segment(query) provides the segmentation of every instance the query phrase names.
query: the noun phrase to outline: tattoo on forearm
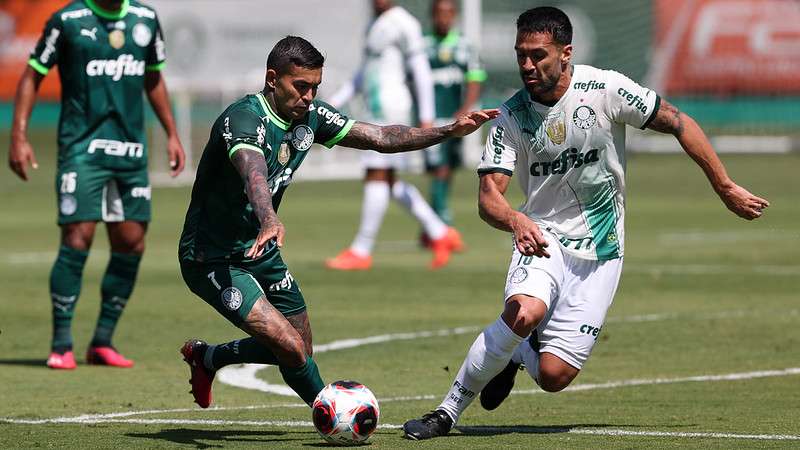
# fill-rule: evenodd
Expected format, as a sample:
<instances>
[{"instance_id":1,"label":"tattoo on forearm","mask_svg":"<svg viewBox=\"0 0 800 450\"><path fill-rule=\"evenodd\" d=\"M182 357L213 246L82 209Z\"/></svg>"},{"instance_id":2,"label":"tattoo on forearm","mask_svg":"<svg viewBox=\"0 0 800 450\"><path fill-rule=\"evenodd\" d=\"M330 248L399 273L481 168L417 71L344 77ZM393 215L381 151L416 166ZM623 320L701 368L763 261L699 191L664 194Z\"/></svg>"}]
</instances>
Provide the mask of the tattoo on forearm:
<instances>
[{"instance_id":1,"label":"tattoo on forearm","mask_svg":"<svg viewBox=\"0 0 800 450\"><path fill-rule=\"evenodd\" d=\"M234 153L231 159L234 166L240 175L245 185L245 191L255 214L258 219L263 226L276 219L276 215L274 211L268 181L268 170L264 156L258 152L246 149L242 149Z\"/></svg>"},{"instance_id":2,"label":"tattoo on forearm","mask_svg":"<svg viewBox=\"0 0 800 450\"><path fill-rule=\"evenodd\" d=\"M383 153L396 153L425 148L438 143L447 138L450 132L450 126L422 129L399 125L379 126L358 121L352 128L345 138L340 141L339 145L354 148L376 150Z\"/></svg>"},{"instance_id":3,"label":"tattoo on forearm","mask_svg":"<svg viewBox=\"0 0 800 450\"><path fill-rule=\"evenodd\" d=\"M662 99L660 107L655 117L648 127L648 128L659 132L672 134L679 137L684 133L684 117L683 113L670 103Z\"/></svg>"}]
</instances>

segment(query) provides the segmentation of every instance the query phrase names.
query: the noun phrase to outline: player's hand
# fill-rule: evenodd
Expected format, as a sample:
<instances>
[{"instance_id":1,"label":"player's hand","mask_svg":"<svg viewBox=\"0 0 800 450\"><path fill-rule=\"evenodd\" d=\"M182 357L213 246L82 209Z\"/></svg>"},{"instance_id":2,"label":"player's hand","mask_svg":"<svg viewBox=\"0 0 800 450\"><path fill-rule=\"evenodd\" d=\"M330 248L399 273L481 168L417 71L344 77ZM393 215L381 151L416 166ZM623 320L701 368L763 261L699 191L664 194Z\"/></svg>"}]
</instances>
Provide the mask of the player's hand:
<instances>
[{"instance_id":1,"label":"player's hand","mask_svg":"<svg viewBox=\"0 0 800 450\"><path fill-rule=\"evenodd\" d=\"M12 138L9 150L9 166L13 172L19 176L22 180L26 181L28 180L27 171L28 164L34 169L38 169L38 165L31 144L25 139L16 139Z\"/></svg>"},{"instance_id":2,"label":"player's hand","mask_svg":"<svg viewBox=\"0 0 800 450\"><path fill-rule=\"evenodd\" d=\"M734 184L730 187L722 190L718 193L728 209L744 219L751 220L761 217L763 210L769 206L769 202L765 199L756 196L740 186Z\"/></svg>"},{"instance_id":3,"label":"player's hand","mask_svg":"<svg viewBox=\"0 0 800 450\"><path fill-rule=\"evenodd\" d=\"M548 244L538 226L531 219L521 212L515 212L511 225L515 244L517 248L523 255L549 258L550 254L546 250Z\"/></svg>"},{"instance_id":4,"label":"player's hand","mask_svg":"<svg viewBox=\"0 0 800 450\"><path fill-rule=\"evenodd\" d=\"M500 115L499 109L484 109L470 112L457 118L453 124L452 137L463 137L475 131L488 121L494 119Z\"/></svg>"},{"instance_id":5,"label":"player's hand","mask_svg":"<svg viewBox=\"0 0 800 450\"><path fill-rule=\"evenodd\" d=\"M170 174L173 178L178 176L183 171L185 164L185 154L181 142L177 136L173 136L168 139L167 148L167 153L170 169Z\"/></svg>"},{"instance_id":6,"label":"player's hand","mask_svg":"<svg viewBox=\"0 0 800 450\"><path fill-rule=\"evenodd\" d=\"M270 219L264 224L250 249L245 253L245 257L255 259L259 257L263 254L268 243L274 239L278 248L281 248L283 245L285 230L284 226L275 215L274 218Z\"/></svg>"}]
</instances>

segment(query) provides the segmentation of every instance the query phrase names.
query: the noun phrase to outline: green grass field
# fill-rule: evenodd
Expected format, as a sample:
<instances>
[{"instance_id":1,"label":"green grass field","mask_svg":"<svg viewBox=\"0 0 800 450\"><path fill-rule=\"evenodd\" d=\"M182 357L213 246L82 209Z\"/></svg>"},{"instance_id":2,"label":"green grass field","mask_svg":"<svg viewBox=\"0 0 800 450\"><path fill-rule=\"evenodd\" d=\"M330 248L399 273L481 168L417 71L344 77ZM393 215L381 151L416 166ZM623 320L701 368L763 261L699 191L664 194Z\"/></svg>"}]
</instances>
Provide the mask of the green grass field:
<instances>
[{"instance_id":1,"label":"green grass field","mask_svg":"<svg viewBox=\"0 0 800 450\"><path fill-rule=\"evenodd\" d=\"M347 378L363 381L382 401L382 427L371 439L372 448L787 448L800 446L797 397L800 390L800 264L797 259L800 242L800 185L796 178L799 156L728 156L723 158L735 180L773 202L765 216L757 222L742 221L726 211L689 158L677 155L634 155L628 166L627 253L622 283L594 354L570 392L541 394L526 376L518 377L517 392L492 414L473 404L451 436L422 443L404 441L395 426L434 407L446 391L478 329L498 317L509 254L509 237L479 221L476 212L476 177L467 169L458 176L454 200L457 222L470 249L442 271L427 271L429 255L414 244L418 228L397 206L392 206L382 229L372 272L335 273L324 270L322 262L348 244L355 230L361 201L359 182L306 182L291 186L280 213L288 231L284 255L307 300L317 345L350 338L474 327L467 332L417 336L316 354L325 381ZM51 327L48 276L58 241L54 207L52 143L49 134L39 145L41 167L29 184L20 183L5 169L0 172L0 185L6 204L0 218L0 448L111 448L312 447L324 445L310 425L310 411L293 398L215 383L215 409L201 410L190 401L187 369L177 351L187 337L226 341L243 335L185 288L178 272L175 249L190 191L184 188L154 190L154 217L139 280L114 342L137 365L129 371L80 365L99 310L99 283L109 253L104 231L98 234L87 268L74 324L78 370L60 373L45 368ZM265 382L281 383L275 367L256 373Z\"/></svg>"}]
</instances>

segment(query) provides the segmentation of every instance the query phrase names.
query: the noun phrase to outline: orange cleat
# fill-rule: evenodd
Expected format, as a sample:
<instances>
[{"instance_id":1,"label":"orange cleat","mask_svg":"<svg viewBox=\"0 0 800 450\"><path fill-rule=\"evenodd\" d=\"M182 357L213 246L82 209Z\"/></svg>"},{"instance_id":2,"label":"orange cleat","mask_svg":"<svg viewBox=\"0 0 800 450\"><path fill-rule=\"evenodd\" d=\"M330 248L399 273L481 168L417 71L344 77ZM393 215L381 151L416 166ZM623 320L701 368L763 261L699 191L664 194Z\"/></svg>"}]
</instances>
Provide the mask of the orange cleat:
<instances>
[{"instance_id":1,"label":"orange cleat","mask_svg":"<svg viewBox=\"0 0 800 450\"><path fill-rule=\"evenodd\" d=\"M208 408L212 401L212 385L216 372L205 367L203 360L204 349L207 349L208 345L206 342L196 339L191 339L184 344L180 351L184 358L184 361L190 366L191 376L189 382L192 387L191 393L193 394L195 402L202 408Z\"/></svg>"},{"instance_id":2,"label":"orange cleat","mask_svg":"<svg viewBox=\"0 0 800 450\"><path fill-rule=\"evenodd\" d=\"M91 347L87 350L86 359L88 364L93 365L103 365L121 368L129 368L133 367L134 363L132 360L127 359L113 348L110 346L98 346L96 347Z\"/></svg>"},{"instance_id":3,"label":"orange cleat","mask_svg":"<svg viewBox=\"0 0 800 450\"><path fill-rule=\"evenodd\" d=\"M433 259L430 265L430 269L438 269L448 264L452 252L463 251L464 245L459 232L452 227L448 227L445 235L438 239L431 240L431 244L430 248L434 255Z\"/></svg>"},{"instance_id":4,"label":"orange cleat","mask_svg":"<svg viewBox=\"0 0 800 450\"><path fill-rule=\"evenodd\" d=\"M325 264L327 268L335 270L351 271L360 270L370 270L372 263L372 256L361 256L357 254L350 249L346 249L333 258L328 259Z\"/></svg>"},{"instance_id":5,"label":"orange cleat","mask_svg":"<svg viewBox=\"0 0 800 450\"><path fill-rule=\"evenodd\" d=\"M46 363L47 366L52 369L67 370L72 370L77 367L75 362L74 355L72 351L68 351L63 354L60 354L56 352L52 352L49 356Z\"/></svg>"}]
</instances>

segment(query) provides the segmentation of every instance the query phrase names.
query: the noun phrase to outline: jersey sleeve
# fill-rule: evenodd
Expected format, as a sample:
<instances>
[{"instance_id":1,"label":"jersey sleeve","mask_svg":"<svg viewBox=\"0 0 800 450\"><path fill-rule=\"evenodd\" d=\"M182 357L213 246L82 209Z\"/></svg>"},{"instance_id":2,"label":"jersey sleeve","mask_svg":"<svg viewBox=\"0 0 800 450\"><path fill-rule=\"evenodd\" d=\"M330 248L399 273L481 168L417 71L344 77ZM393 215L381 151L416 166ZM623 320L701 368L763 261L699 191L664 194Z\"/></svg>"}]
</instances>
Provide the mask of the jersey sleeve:
<instances>
[{"instance_id":1,"label":"jersey sleeve","mask_svg":"<svg viewBox=\"0 0 800 450\"><path fill-rule=\"evenodd\" d=\"M347 135L354 124L355 120L349 118L332 106L324 102L315 101L313 104L314 108L312 114L316 114L317 118L317 128L314 132L314 142L321 144L328 148L333 147Z\"/></svg>"},{"instance_id":2,"label":"jersey sleeve","mask_svg":"<svg viewBox=\"0 0 800 450\"><path fill-rule=\"evenodd\" d=\"M58 14L54 14L46 24L43 32L36 46L32 52L28 63L32 68L42 75L46 75L52 67L57 64L61 55L63 46L64 36L63 22Z\"/></svg>"},{"instance_id":3,"label":"jersey sleeve","mask_svg":"<svg viewBox=\"0 0 800 450\"><path fill-rule=\"evenodd\" d=\"M517 152L521 147L517 138L516 127L513 126L513 119L507 115L507 111L503 109L500 117L491 129L487 139L483 154L477 170L478 174L501 173L511 176L513 173L517 158Z\"/></svg>"},{"instance_id":4,"label":"jersey sleeve","mask_svg":"<svg viewBox=\"0 0 800 450\"><path fill-rule=\"evenodd\" d=\"M617 72L608 71L608 94L607 99L610 118L615 122L623 123L643 129L654 119L660 106L660 97L653 91L638 84L629 78Z\"/></svg>"},{"instance_id":5,"label":"jersey sleeve","mask_svg":"<svg viewBox=\"0 0 800 450\"><path fill-rule=\"evenodd\" d=\"M476 82L483 83L487 78L487 73L483 67L479 57L479 53L476 48L469 43L466 43L467 51L467 65L465 73L465 81L470 82Z\"/></svg>"},{"instance_id":6,"label":"jersey sleeve","mask_svg":"<svg viewBox=\"0 0 800 450\"><path fill-rule=\"evenodd\" d=\"M226 144L226 148L229 158L237 151L243 149L248 149L263 152L263 147L265 142L266 128L261 118L255 112L242 108L231 111L223 120L223 137Z\"/></svg>"},{"instance_id":7,"label":"jersey sleeve","mask_svg":"<svg viewBox=\"0 0 800 450\"><path fill-rule=\"evenodd\" d=\"M408 59L417 54L423 54L427 59L426 45L420 24L410 14L405 21L404 19L400 28L400 47L407 60Z\"/></svg>"},{"instance_id":8,"label":"jersey sleeve","mask_svg":"<svg viewBox=\"0 0 800 450\"><path fill-rule=\"evenodd\" d=\"M166 52L162 28L158 19L156 16L153 37L147 49L146 64L146 71L159 71L164 67L166 60Z\"/></svg>"}]
</instances>

